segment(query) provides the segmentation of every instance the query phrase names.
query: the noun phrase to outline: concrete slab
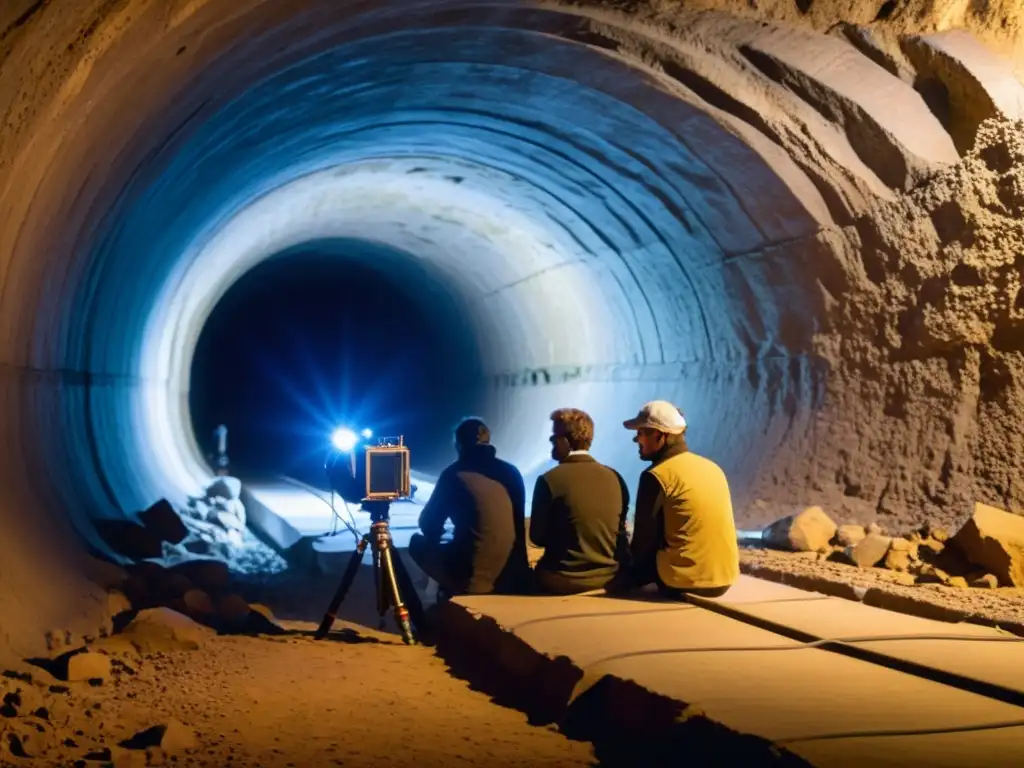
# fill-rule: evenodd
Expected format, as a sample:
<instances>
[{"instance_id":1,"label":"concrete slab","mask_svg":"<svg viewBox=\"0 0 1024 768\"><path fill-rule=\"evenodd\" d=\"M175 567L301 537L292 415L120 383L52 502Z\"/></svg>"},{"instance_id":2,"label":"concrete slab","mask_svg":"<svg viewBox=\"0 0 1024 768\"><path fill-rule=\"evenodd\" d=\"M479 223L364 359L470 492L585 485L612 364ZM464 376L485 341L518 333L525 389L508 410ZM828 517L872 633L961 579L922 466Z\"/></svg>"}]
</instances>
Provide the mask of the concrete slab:
<instances>
[{"instance_id":1,"label":"concrete slab","mask_svg":"<svg viewBox=\"0 0 1024 768\"><path fill-rule=\"evenodd\" d=\"M810 603L800 597L814 595L791 587L763 582L744 576L725 596L705 603L732 607L745 613L821 639L895 638L902 636L916 636L905 640L881 639L871 642L856 642L855 646L894 658L1024 693L1024 640L996 629L965 623L948 623L907 615L838 598L830 597ZM706 602L696 598L698 604ZM952 638L975 638L967 640Z\"/></svg>"},{"instance_id":2,"label":"concrete slab","mask_svg":"<svg viewBox=\"0 0 1024 768\"><path fill-rule=\"evenodd\" d=\"M671 730L681 714L700 714L724 734L745 734L759 742L779 744L815 765L951 765L994 766L1012 764L1024 746L1012 740L1024 730L1024 708L977 693L814 647L700 606L593 596L557 597L478 596L455 599L446 610L461 613L457 631L476 655L486 654L494 666L506 665L521 689L534 687L556 696L565 695L563 721L607 680L618 681L661 703L646 711ZM834 612L839 618L833 628L863 633L864 626L854 627L858 607L871 611L872 634L899 634L908 629L955 634L962 628L885 611L746 577L719 602L733 608L766 613L801 626L829 630L828 618ZM937 667L977 652L943 642L944 653L926 657ZM959 745L948 753L935 747L936 740L951 739ZM621 727L612 719L593 727L598 731ZM984 627L970 627L967 634L992 633ZM956 732L956 737L935 737L939 732Z\"/></svg>"},{"instance_id":3,"label":"concrete slab","mask_svg":"<svg viewBox=\"0 0 1024 768\"><path fill-rule=\"evenodd\" d=\"M1003 766L1024 765L1024 727L1019 726L1002 729L987 729L983 731L957 731L949 733L859 738L830 739L784 745L796 751L815 766L827 766L831 768L861 768L867 764L875 768L906 768L914 766L926 766L930 768L963 768L967 766Z\"/></svg>"},{"instance_id":4,"label":"concrete slab","mask_svg":"<svg viewBox=\"0 0 1024 768\"><path fill-rule=\"evenodd\" d=\"M739 606L766 602L785 601L801 601L801 602L830 599L827 595L821 593L813 592L774 582L765 581L745 575L741 575L735 584L720 598L716 598L713 602Z\"/></svg>"},{"instance_id":5,"label":"concrete slab","mask_svg":"<svg viewBox=\"0 0 1024 768\"><path fill-rule=\"evenodd\" d=\"M694 606L685 604L612 598L601 595L579 596L510 596L477 595L457 598L454 602L472 614L478 616L488 616L494 619L506 630L516 632L532 624L559 624L592 616L625 618L639 615L668 613L695 610Z\"/></svg>"},{"instance_id":6,"label":"concrete slab","mask_svg":"<svg viewBox=\"0 0 1024 768\"><path fill-rule=\"evenodd\" d=\"M985 727L1018 720L1024 724L1024 712L1020 708L825 651L814 648L778 651L724 651L719 653L642 656L619 659L607 665L606 672L634 681L647 689L699 708L706 716L738 732L756 735L776 743L793 741L791 748L801 754L800 740L837 734L871 733L888 730L935 730ZM766 632L765 641L778 643Z\"/></svg>"}]
</instances>

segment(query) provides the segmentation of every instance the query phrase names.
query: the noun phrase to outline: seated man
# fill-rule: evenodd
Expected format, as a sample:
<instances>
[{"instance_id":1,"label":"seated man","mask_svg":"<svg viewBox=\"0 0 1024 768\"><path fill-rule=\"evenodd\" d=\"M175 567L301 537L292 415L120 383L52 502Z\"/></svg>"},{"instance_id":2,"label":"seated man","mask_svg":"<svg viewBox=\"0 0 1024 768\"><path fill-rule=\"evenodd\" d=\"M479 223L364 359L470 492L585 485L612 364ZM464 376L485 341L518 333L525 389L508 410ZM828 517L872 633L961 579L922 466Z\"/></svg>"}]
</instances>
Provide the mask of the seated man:
<instances>
[{"instance_id":1,"label":"seated man","mask_svg":"<svg viewBox=\"0 0 1024 768\"><path fill-rule=\"evenodd\" d=\"M623 423L627 429L635 430L640 458L652 463L641 475L638 487L631 549L632 565L628 579L614 585L613 589L641 587L654 582L662 594L678 598L687 594L714 597L722 596L739 576L738 543L728 483L723 471L713 462L688 450L685 439L686 421L677 407L665 401L653 401L644 405L636 417Z\"/></svg>"},{"instance_id":2,"label":"seated man","mask_svg":"<svg viewBox=\"0 0 1024 768\"><path fill-rule=\"evenodd\" d=\"M410 540L409 553L413 560L450 595L519 591L529 574L525 537L525 486L521 473L512 465L497 458L487 426L478 419L467 419L457 427L454 438L459 458L443 471L430 498L421 513L419 523L422 534L414 534ZM451 543L441 543L445 522L449 518L454 522L454 534Z\"/></svg>"},{"instance_id":3,"label":"seated man","mask_svg":"<svg viewBox=\"0 0 1024 768\"><path fill-rule=\"evenodd\" d=\"M597 462L589 453L594 435L594 422L588 414L580 410L565 408L552 413L551 456L560 464L538 478L534 490L529 530L530 541L545 551L535 570L537 585L541 590L558 594L572 594L605 587L616 575L628 549L625 528L629 499L628 490L621 476L614 470Z\"/></svg>"}]
</instances>

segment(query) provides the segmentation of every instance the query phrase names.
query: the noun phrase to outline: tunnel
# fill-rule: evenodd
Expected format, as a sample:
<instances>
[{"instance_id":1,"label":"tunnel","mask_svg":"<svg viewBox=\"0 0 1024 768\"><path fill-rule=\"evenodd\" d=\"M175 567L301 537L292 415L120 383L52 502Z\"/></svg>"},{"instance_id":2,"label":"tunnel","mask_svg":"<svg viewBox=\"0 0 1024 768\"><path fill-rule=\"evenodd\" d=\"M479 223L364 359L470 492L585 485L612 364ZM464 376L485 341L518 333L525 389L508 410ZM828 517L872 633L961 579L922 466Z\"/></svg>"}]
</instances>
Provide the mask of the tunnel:
<instances>
[{"instance_id":1,"label":"tunnel","mask_svg":"<svg viewBox=\"0 0 1024 768\"><path fill-rule=\"evenodd\" d=\"M460 310L449 336L479 358L462 373L457 393L490 424L500 455L520 467L529 485L546 464L549 412L565 405L586 409L598 424L594 451L634 486L642 467L622 423L647 399L669 399L685 411L690 445L728 471L738 522L758 526L796 506L826 502L859 519L961 513L968 496L1018 501L1019 439L1005 386L988 403L977 382L993 367L1014 382L1018 350L985 351L988 338L907 341L924 271L892 266L901 199L969 154L983 120L1016 117L991 78L1012 76L1012 54L997 12L927 14L922 3L840 12L843 3L673 3L369 2L199 0L161 3L97 0L77 4L17 1L0 13L5 121L0 140L0 371L3 444L0 613L20 617L1 628L3 647L31 648L41 634L99 600L80 579L80 552L105 550L91 521L129 515L164 497L179 505L211 474L188 405L193 360L203 328L233 285L264 263L324 243L363 243L363 266L386 264L399 282L429 272ZM928 261L942 244L942 227L927 217L916 225ZM937 260L938 293L964 289ZM989 336L1011 321L989 317Z\"/></svg>"},{"instance_id":2,"label":"tunnel","mask_svg":"<svg viewBox=\"0 0 1024 768\"><path fill-rule=\"evenodd\" d=\"M313 488L324 486L330 438L337 429L370 430L378 439L400 436L416 458L417 472L436 477L452 459L452 426L468 413L475 413L487 400L480 351L466 307L450 290L445 276L422 259L363 240L315 240L279 253L244 274L219 301L204 324L197 341L190 372L189 407L193 432L211 449L218 425L228 426L226 446L230 472L247 481L274 484L298 482Z\"/></svg>"}]
</instances>

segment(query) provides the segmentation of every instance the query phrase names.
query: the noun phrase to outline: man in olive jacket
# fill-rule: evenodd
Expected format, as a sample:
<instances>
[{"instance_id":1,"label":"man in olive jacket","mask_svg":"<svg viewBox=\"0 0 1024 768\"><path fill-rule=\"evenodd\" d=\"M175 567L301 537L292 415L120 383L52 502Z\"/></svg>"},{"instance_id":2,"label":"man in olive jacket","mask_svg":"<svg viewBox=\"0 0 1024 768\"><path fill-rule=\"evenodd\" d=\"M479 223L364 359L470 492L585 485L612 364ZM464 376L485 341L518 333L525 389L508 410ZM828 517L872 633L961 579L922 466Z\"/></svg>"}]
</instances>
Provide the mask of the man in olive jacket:
<instances>
[{"instance_id":1,"label":"man in olive jacket","mask_svg":"<svg viewBox=\"0 0 1024 768\"><path fill-rule=\"evenodd\" d=\"M622 422L625 428L635 430L640 458L652 463L642 474L638 488L631 545L632 565L628 579L616 583L612 589L640 587L654 582L663 595L677 597L690 594L712 597L722 596L739 577L738 543L729 486L724 472L713 462L688 450L685 439L686 421L677 407L665 401L653 401L644 405L635 418Z\"/></svg>"},{"instance_id":2,"label":"man in olive jacket","mask_svg":"<svg viewBox=\"0 0 1024 768\"><path fill-rule=\"evenodd\" d=\"M621 476L613 469L597 462L589 453L594 435L593 419L581 409L562 408L552 413L551 456L560 463L535 481L528 535L533 544L545 550L535 569L536 583L541 591L559 594L571 594L603 588L616 576L628 550L625 525L629 502L628 490Z\"/></svg>"}]
</instances>

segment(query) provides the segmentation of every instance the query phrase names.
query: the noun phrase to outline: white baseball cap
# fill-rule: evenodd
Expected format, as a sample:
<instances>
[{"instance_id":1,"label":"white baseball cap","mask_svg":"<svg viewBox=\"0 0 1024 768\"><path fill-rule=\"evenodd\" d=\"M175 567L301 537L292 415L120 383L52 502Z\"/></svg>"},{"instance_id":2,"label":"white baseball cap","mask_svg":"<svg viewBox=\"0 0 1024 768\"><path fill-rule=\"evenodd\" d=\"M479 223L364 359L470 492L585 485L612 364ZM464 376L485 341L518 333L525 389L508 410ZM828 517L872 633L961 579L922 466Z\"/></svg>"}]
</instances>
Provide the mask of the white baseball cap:
<instances>
[{"instance_id":1,"label":"white baseball cap","mask_svg":"<svg viewBox=\"0 0 1024 768\"><path fill-rule=\"evenodd\" d=\"M649 402L643 405L635 418L624 421L623 425L626 429L633 430L648 428L671 434L681 434L687 427L686 421L680 410L674 404L661 400Z\"/></svg>"}]
</instances>

